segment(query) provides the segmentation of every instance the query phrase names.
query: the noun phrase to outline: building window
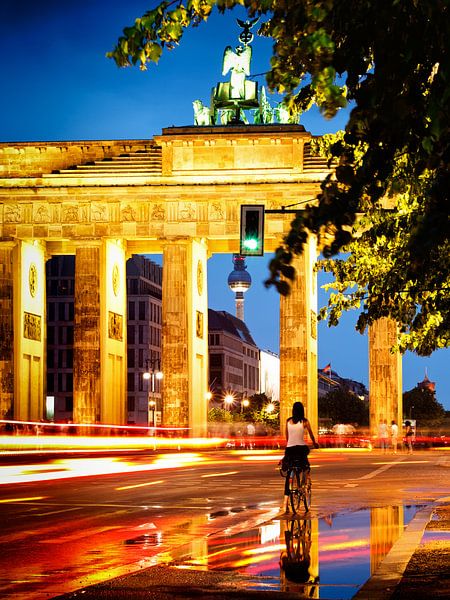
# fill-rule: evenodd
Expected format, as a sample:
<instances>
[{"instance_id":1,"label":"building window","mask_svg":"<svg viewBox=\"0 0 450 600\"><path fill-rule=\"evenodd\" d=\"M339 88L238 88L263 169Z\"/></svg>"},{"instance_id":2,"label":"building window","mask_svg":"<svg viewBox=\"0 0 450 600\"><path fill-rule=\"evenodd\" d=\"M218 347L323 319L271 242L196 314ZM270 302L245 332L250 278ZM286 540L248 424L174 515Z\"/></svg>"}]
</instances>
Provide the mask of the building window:
<instances>
[{"instance_id":1,"label":"building window","mask_svg":"<svg viewBox=\"0 0 450 600\"><path fill-rule=\"evenodd\" d=\"M71 373L66 373L66 387L65 391L73 391L73 374Z\"/></svg>"},{"instance_id":2,"label":"building window","mask_svg":"<svg viewBox=\"0 0 450 600\"><path fill-rule=\"evenodd\" d=\"M52 321L52 323L55 319L55 304L52 302L50 302L48 308L48 321Z\"/></svg>"},{"instance_id":3,"label":"building window","mask_svg":"<svg viewBox=\"0 0 450 600\"><path fill-rule=\"evenodd\" d=\"M128 316L129 320L135 320L135 303L134 301L130 301L128 304Z\"/></svg>"},{"instance_id":4,"label":"building window","mask_svg":"<svg viewBox=\"0 0 450 600\"><path fill-rule=\"evenodd\" d=\"M128 349L127 358L128 364L128 368L134 368L135 366L135 354L134 349Z\"/></svg>"},{"instance_id":5,"label":"building window","mask_svg":"<svg viewBox=\"0 0 450 600\"><path fill-rule=\"evenodd\" d=\"M132 396L128 396L127 401L127 408L128 412L134 412L135 410L135 398Z\"/></svg>"},{"instance_id":6,"label":"building window","mask_svg":"<svg viewBox=\"0 0 450 600\"><path fill-rule=\"evenodd\" d=\"M127 387L128 391L133 392L135 391L135 386L134 373L132 372L133 373L128 373L128 383Z\"/></svg>"},{"instance_id":7,"label":"building window","mask_svg":"<svg viewBox=\"0 0 450 600\"><path fill-rule=\"evenodd\" d=\"M139 301L139 320L141 321L145 321L146 319L145 302L141 301Z\"/></svg>"},{"instance_id":8,"label":"building window","mask_svg":"<svg viewBox=\"0 0 450 600\"><path fill-rule=\"evenodd\" d=\"M221 367L223 363L222 360L223 356L220 354L211 354L210 357L210 365L214 367Z\"/></svg>"},{"instance_id":9,"label":"building window","mask_svg":"<svg viewBox=\"0 0 450 600\"><path fill-rule=\"evenodd\" d=\"M65 319L65 303L61 302L58 305L58 318L60 321L64 321Z\"/></svg>"},{"instance_id":10,"label":"building window","mask_svg":"<svg viewBox=\"0 0 450 600\"><path fill-rule=\"evenodd\" d=\"M47 373L47 393L55 391L54 390L54 377L53 373Z\"/></svg>"},{"instance_id":11,"label":"building window","mask_svg":"<svg viewBox=\"0 0 450 600\"><path fill-rule=\"evenodd\" d=\"M68 396L66 397L65 398L65 411L68 412L72 412L73 410L73 398ZM69 433L73 433L73 430L69 429Z\"/></svg>"}]
</instances>

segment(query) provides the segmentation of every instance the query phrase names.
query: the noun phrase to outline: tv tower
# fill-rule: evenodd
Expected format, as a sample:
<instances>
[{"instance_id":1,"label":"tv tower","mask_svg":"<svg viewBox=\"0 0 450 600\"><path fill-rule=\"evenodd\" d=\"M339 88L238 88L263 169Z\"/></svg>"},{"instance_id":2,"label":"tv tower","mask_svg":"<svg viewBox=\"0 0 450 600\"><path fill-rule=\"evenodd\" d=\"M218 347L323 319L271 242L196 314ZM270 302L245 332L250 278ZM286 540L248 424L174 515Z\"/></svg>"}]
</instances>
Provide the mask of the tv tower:
<instances>
[{"instance_id":1,"label":"tv tower","mask_svg":"<svg viewBox=\"0 0 450 600\"><path fill-rule=\"evenodd\" d=\"M233 254L233 258L234 270L228 275L228 284L231 290L235 293L236 311L236 317L244 322L244 294L250 287L252 282L250 274L246 271L245 257L239 254Z\"/></svg>"}]
</instances>

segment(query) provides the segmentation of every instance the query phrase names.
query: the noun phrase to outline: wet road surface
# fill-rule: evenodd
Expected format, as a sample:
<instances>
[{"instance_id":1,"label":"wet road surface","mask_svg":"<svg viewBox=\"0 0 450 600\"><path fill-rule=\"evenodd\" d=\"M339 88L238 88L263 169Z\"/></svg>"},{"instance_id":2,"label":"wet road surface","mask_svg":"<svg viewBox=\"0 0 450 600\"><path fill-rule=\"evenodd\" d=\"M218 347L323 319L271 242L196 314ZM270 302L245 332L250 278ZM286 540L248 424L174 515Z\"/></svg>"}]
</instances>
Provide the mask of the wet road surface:
<instances>
[{"instance_id":1,"label":"wet road surface","mask_svg":"<svg viewBox=\"0 0 450 600\"><path fill-rule=\"evenodd\" d=\"M281 452L250 451L157 453L97 459L63 459L30 464L0 466L0 491L1 512L0 597L28 600L48 598L154 565L167 565L196 570L225 571L244 578L247 586L256 590L307 591L309 595L321 597L350 599L383 558L417 509L449 493L449 470L442 467L447 455L437 452L425 452L412 455L383 455L373 452L319 451L311 454L313 485L313 506L306 518L293 520L278 513L284 483L276 468ZM296 582L285 575L293 556L301 564L306 581Z\"/></svg>"}]
</instances>

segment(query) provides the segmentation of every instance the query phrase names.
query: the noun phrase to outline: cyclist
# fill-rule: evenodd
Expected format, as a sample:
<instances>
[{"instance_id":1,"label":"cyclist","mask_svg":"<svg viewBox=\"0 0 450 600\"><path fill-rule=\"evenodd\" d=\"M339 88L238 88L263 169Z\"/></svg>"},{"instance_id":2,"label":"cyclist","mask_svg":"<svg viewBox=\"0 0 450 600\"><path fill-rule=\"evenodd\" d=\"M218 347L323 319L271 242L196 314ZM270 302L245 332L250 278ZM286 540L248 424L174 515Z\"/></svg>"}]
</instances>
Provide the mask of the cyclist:
<instances>
[{"instance_id":1,"label":"cyclist","mask_svg":"<svg viewBox=\"0 0 450 600\"><path fill-rule=\"evenodd\" d=\"M286 442L285 454L282 463L288 465L294 461L304 462L306 468L309 468L309 462L307 457L309 453L309 448L304 438L305 429L308 432L314 448L320 447L316 441L309 422L305 415L304 406L302 402L298 401L293 404L292 412L292 416L287 419L285 432L287 443ZM289 477L286 477L285 482L283 503L280 509L285 512L288 512L289 492Z\"/></svg>"}]
</instances>

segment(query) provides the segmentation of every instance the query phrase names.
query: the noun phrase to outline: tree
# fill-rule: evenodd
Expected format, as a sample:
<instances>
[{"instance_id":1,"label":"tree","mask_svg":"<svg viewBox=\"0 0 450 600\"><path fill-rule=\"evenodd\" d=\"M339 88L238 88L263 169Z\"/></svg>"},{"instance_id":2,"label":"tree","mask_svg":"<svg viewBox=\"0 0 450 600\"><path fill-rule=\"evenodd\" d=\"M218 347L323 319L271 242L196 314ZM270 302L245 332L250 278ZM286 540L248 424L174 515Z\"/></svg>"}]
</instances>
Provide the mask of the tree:
<instances>
[{"instance_id":1,"label":"tree","mask_svg":"<svg viewBox=\"0 0 450 600\"><path fill-rule=\"evenodd\" d=\"M362 400L351 391L342 388L338 388L328 392L325 396L319 398L318 407L319 418L324 419L331 419L333 424L342 423L356 423L359 425L368 425L369 421L369 415L368 404Z\"/></svg>"},{"instance_id":2,"label":"tree","mask_svg":"<svg viewBox=\"0 0 450 600\"><path fill-rule=\"evenodd\" d=\"M416 419L420 424L437 425L442 422L445 416L445 411L442 405L436 400L434 392L426 388L415 387L414 389L403 393L403 410L405 419Z\"/></svg>"},{"instance_id":3,"label":"tree","mask_svg":"<svg viewBox=\"0 0 450 600\"><path fill-rule=\"evenodd\" d=\"M265 19L259 33L274 39L271 70L267 75L268 87L285 95L285 102L292 113L300 113L316 103L325 117L331 117L350 101L352 107L344 134L328 145L331 173L323 182L317 199L298 213L271 263L267 285L274 285L282 295L289 293L289 280L294 279L293 256L302 253L308 234L316 234L325 260L323 267L335 274L334 293L330 298L328 314L331 324L337 324L343 309L362 308L357 327L361 332L379 317L388 316L399 322L398 350L409 349L423 355L450 345L450 245L449 241L450 147L450 123L448 117L450 90L450 58L447 48L450 31L450 1L420 2L414 0L349 2L345 0L210 0L163 2L136 20L134 26L126 28L116 47L109 55L121 66L139 64L143 70L149 61L158 61L164 47L173 48L181 39L185 28L206 21L214 6L222 12L239 4L245 7L250 17L261 16ZM350 260L331 259L342 252L351 252Z\"/></svg>"},{"instance_id":4,"label":"tree","mask_svg":"<svg viewBox=\"0 0 450 600\"><path fill-rule=\"evenodd\" d=\"M222 408L216 407L212 407L208 413L208 422L217 422L230 423L233 421L233 417L230 411Z\"/></svg>"}]
</instances>

